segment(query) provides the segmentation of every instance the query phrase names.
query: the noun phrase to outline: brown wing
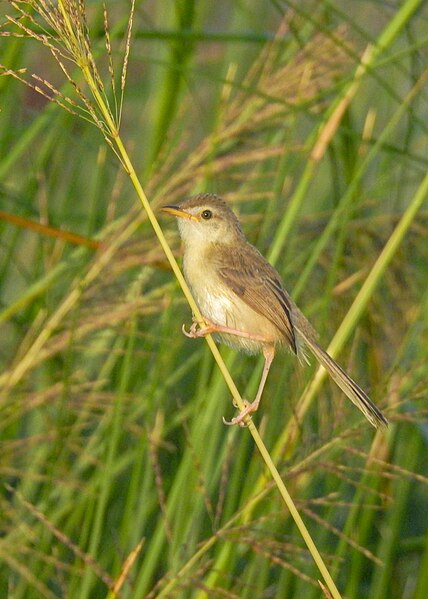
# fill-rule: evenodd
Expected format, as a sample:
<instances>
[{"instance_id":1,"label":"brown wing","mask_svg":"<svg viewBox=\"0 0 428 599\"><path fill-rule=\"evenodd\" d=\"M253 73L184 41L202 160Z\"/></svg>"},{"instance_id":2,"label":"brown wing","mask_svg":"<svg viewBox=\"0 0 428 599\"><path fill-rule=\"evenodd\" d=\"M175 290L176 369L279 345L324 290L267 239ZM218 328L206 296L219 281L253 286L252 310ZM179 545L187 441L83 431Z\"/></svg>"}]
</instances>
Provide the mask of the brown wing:
<instances>
[{"instance_id":1,"label":"brown wing","mask_svg":"<svg viewBox=\"0 0 428 599\"><path fill-rule=\"evenodd\" d=\"M281 280L277 272L251 244L244 244L232 249L219 247L216 252L217 269L220 276L230 289L254 310L267 318L284 334L293 352L297 354L295 334L291 318L291 304L282 286Z\"/></svg>"}]
</instances>

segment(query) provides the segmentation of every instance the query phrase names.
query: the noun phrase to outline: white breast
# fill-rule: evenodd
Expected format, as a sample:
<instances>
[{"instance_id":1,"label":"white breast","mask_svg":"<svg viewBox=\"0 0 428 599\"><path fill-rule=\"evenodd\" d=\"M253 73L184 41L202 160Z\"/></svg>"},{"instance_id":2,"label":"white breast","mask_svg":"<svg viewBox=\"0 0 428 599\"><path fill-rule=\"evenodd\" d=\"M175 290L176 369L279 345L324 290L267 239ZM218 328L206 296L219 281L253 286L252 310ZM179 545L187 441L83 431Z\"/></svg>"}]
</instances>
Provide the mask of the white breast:
<instances>
[{"instance_id":1,"label":"white breast","mask_svg":"<svg viewBox=\"0 0 428 599\"><path fill-rule=\"evenodd\" d=\"M202 314L208 318L211 322L226 326L233 326L230 315L232 314L232 302L227 297L211 291L207 293L207 289L202 295L195 290L196 300L201 310Z\"/></svg>"},{"instance_id":2,"label":"white breast","mask_svg":"<svg viewBox=\"0 0 428 599\"><path fill-rule=\"evenodd\" d=\"M203 252L199 251L192 251L194 248L187 248L184 258L183 266L186 279L190 286L196 301L203 315L214 323L226 326L232 326L231 319L231 315L233 312L233 300L232 293L227 293L226 289L217 278L217 276L213 268L205 258Z\"/></svg>"}]
</instances>

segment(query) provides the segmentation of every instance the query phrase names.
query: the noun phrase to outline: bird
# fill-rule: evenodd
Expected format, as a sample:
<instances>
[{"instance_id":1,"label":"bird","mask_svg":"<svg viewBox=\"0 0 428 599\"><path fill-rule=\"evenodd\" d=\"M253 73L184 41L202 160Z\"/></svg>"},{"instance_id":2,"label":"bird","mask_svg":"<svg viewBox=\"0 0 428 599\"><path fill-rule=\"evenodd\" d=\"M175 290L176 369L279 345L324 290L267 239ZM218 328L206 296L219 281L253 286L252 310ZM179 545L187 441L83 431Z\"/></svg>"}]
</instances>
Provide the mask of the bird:
<instances>
[{"instance_id":1,"label":"bird","mask_svg":"<svg viewBox=\"0 0 428 599\"><path fill-rule=\"evenodd\" d=\"M307 361L308 348L338 386L375 428L388 425L387 419L365 392L318 343L318 335L287 292L277 271L246 238L237 216L223 199L213 193L204 193L188 198L178 205L162 206L161 211L177 218L179 232L183 246L183 269L185 278L203 317L203 322L194 321L188 332L183 325L183 331L188 337L197 338L212 334L219 341L237 350L252 354L263 353L264 365L260 382L255 398L252 402L244 400L244 409L226 424L245 426L248 417L257 412L273 359L279 349L286 348L302 361Z\"/></svg>"}]
</instances>

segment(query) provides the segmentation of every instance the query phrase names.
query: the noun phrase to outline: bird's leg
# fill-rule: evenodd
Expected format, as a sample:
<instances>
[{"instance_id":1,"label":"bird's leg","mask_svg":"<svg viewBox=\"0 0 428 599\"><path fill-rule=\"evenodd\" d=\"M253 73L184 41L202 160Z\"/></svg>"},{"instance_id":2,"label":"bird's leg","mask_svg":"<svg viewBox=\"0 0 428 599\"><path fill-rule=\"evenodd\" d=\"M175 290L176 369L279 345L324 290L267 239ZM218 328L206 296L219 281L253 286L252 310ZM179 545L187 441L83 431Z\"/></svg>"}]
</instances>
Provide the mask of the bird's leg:
<instances>
[{"instance_id":1,"label":"bird's leg","mask_svg":"<svg viewBox=\"0 0 428 599\"><path fill-rule=\"evenodd\" d=\"M246 416L252 414L257 411L268 375L275 353L275 348L273 344L263 345L263 352L265 360L263 371L256 397L254 401L250 402L243 400L244 405L244 409L235 417L230 421L226 421L223 417L223 422L228 425L233 425L238 424L245 427L245 421ZM222 325L218 325L204 318L205 326L201 327L200 322L193 318L193 322L188 332L185 328L185 325L182 326L182 330L185 335L190 338L197 338L202 337L208 334L217 333L222 333L234 335L261 342L266 344L269 341L263 336L242 331Z\"/></svg>"},{"instance_id":2,"label":"bird's leg","mask_svg":"<svg viewBox=\"0 0 428 599\"><path fill-rule=\"evenodd\" d=\"M246 416L250 415L257 411L268 375L275 353L275 349L274 345L264 346L263 352L265 360L262 376L259 385L255 400L251 402L244 400L244 409L235 417L230 421L226 421L223 417L223 422L228 425L234 425L238 424L241 426L245 426L245 421Z\"/></svg>"},{"instance_id":3,"label":"bird's leg","mask_svg":"<svg viewBox=\"0 0 428 599\"><path fill-rule=\"evenodd\" d=\"M249 333L225 326L213 323L204 317L205 326L200 327L200 322L194 318L189 331L185 330L185 325L182 326L182 330L183 334L190 338L196 338L203 337L209 334L216 333L223 333L238 336L249 339L266 343L266 338L260 335Z\"/></svg>"}]
</instances>

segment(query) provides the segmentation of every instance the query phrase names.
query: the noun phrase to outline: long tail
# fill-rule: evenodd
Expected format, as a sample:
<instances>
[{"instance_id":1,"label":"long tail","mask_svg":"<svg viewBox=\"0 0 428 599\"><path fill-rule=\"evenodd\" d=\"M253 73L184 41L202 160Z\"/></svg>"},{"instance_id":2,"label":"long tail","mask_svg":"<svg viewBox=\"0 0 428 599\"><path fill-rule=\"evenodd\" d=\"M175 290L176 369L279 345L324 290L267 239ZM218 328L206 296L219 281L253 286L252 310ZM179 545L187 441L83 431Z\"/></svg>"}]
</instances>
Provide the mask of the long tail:
<instances>
[{"instance_id":1,"label":"long tail","mask_svg":"<svg viewBox=\"0 0 428 599\"><path fill-rule=\"evenodd\" d=\"M382 425L387 426L389 422L382 413L372 402L367 395L359 386L355 381L351 379L348 375L331 356L320 347L314 340L311 335L305 333L304 327L296 326L298 333L320 363L327 371L331 377L339 387L346 395L360 410L374 427L377 428Z\"/></svg>"}]
</instances>

